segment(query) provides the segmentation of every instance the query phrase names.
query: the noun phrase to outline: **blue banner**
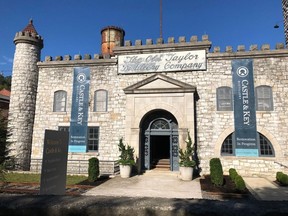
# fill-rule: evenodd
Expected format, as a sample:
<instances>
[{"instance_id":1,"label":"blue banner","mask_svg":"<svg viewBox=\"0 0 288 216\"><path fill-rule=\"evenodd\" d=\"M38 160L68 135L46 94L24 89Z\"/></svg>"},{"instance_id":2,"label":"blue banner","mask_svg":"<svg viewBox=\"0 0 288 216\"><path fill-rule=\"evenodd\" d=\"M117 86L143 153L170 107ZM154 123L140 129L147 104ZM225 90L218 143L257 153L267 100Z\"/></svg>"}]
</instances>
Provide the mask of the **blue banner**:
<instances>
[{"instance_id":1,"label":"blue banner","mask_svg":"<svg viewBox=\"0 0 288 216\"><path fill-rule=\"evenodd\" d=\"M235 139L236 146L235 153L236 156L252 156L257 157L259 156L258 151L257 138L256 119L255 100L254 89L253 66L253 59L238 59L236 60L232 60L232 74L233 86L234 108Z\"/></svg>"},{"instance_id":2,"label":"blue banner","mask_svg":"<svg viewBox=\"0 0 288 216\"><path fill-rule=\"evenodd\" d=\"M90 76L90 68L85 68L80 67L78 68L74 68L73 90L72 101L71 116L70 127L69 148L69 152L86 152L87 146L87 137L88 115L89 96Z\"/></svg>"}]
</instances>

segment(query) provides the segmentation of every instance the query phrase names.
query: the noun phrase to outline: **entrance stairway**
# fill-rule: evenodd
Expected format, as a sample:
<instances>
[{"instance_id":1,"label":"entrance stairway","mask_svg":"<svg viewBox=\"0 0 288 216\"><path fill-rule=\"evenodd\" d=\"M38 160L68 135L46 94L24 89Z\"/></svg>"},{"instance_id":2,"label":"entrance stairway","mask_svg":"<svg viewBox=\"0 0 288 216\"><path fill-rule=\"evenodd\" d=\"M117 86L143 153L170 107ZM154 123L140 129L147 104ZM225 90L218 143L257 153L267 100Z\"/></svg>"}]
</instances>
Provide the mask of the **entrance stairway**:
<instances>
[{"instance_id":1,"label":"entrance stairway","mask_svg":"<svg viewBox=\"0 0 288 216\"><path fill-rule=\"evenodd\" d=\"M155 160L153 163L151 168L157 170L165 171L170 170L170 159L158 159L160 160Z\"/></svg>"}]
</instances>

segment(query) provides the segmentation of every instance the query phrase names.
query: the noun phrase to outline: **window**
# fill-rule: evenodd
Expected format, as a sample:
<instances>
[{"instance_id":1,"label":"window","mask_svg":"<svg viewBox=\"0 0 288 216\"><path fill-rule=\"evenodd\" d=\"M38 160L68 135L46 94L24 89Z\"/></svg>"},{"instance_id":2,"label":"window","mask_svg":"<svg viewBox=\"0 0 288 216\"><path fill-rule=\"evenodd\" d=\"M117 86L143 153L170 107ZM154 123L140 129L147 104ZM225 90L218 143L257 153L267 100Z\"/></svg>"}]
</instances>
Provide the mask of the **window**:
<instances>
[{"instance_id":1,"label":"window","mask_svg":"<svg viewBox=\"0 0 288 216\"><path fill-rule=\"evenodd\" d=\"M154 121L151 126L151 129L161 130L166 129L170 129L170 125L169 124L166 120L162 119L157 119L159 120Z\"/></svg>"},{"instance_id":2,"label":"window","mask_svg":"<svg viewBox=\"0 0 288 216\"><path fill-rule=\"evenodd\" d=\"M221 155L233 155L233 134L230 134L224 141L221 148Z\"/></svg>"},{"instance_id":3,"label":"window","mask_svg":"<svg viewBox=\"0 0 288 216\"><path fill-rule=\"evenodd\" d=\"M88 130L88 151L98 151L99 137L99 127L89 127Z\"/></svg>"},{"instance_id":4,"label":"window","mask_svg":"<svg viewBox=\"0 0 288 216\"><path fill-rule=\"evenodd\" d=\"M257 133L258 137L257 142L258 142L259 150L259 156L263 156L269 157L275 156L273 147L271 143L265 136L260 133ZM224 156L231 156L235 154L234 150L235 148L234 137L234 133L233 133L226 137L226 138L222 144L221 149L221 155Z\"/></svg>"},{"instance_id":5,"label":"window","mask_svg":"<svg viewBox=\"0 0 288 216\"><path fill-rule=\"evenodd\" d=\"M87 147L88 151L98 151L99 143L99 127L88 127L87 142ZM59 126L58 129L60 131L68 131L69 133L69 127L65 126Z\"/></svg>"},{"instance_id":6,"label":"window","mask_svg":"<svg viewBox=\"0 0 288 216\"><path fill-rule=\"evenodd\" d=\"M261 111L269 111L273 110L273 103L272 88L269 86L259 86L257 87L256 88L256 110Z\"/></svg>"},{"instance_id":7,"label":"window","mask_svg":"<svg viewBox=\"0 0 288 216\"><path fill-rule=\"evenodd\" d=\"M107 106L108 94L106 90L97 90L96 92L95 90L94 101L94 111L97 112L106 112L107 110Z\"/></svg>"},{"instance_id":8,"label":"window","mask_svg":"<svg viewBox=\"0 0 288 216\"><path fill-rule=\"evenodd\" d=\"M260 138L260 155L263 156L274 156L274 151L270 142L265 136L261 135L260 134L259 140Z\"/></svg>"},{"instance_id":9,"label":"window","mask_svg":"<svg viewBox=\"0 0 288 216\"><path fill-rule=\"evenodd\" d=\"M216 91L217 97L217 110L220 111L231 111L233 110L232 89L231 87L220 87L218 88L217 89L217 93Z\"/></svg>"},{"instance_id":10,"label":"window","mask_svg":"<svg viewBox=\"0 0 288 216\"><path fill-rule=\"evenodd\" d=\"M67 95L66 91L59 90L54 93L54 98L53 111L56 112L65 112L66 110L66 103Z\"/></svg>"}]
</instances>

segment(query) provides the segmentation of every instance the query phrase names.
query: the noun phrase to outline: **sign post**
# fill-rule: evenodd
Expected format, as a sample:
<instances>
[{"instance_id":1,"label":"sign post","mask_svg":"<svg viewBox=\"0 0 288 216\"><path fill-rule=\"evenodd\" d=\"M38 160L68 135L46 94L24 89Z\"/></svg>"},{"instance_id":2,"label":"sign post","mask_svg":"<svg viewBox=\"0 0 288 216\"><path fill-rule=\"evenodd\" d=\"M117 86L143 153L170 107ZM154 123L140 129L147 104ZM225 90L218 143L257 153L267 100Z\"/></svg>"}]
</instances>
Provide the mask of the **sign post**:
<instances>
[{"instance_id":1,"label":"sign post","mask_svg":"<svg viewBox=\"0 0 288 216\"><path fill-rule=\"evenodd\" d=\"M232 61L232 72L233 86L234 108L234 113L235 135L235 144L236 142L235 155L238 156L252 156L257 157L259 156L258 151L257 140L256 117L255 102L254 89L253 66L253 59L238 59Z\"/></svg>"},{"instance_id":2,"label":"sign post","mask_svg":"<svg viewBox=\"0 0 288 216\"><path fill-rule=\"evenodd\" d=\"M68 143L69 137L68 132L62 131L45 130L44 146L43 150L42 169L41 173L40 194L43 195L64 195L66 190L66 179L67 167L68 147Z\"/></svg>"}]
</instances>

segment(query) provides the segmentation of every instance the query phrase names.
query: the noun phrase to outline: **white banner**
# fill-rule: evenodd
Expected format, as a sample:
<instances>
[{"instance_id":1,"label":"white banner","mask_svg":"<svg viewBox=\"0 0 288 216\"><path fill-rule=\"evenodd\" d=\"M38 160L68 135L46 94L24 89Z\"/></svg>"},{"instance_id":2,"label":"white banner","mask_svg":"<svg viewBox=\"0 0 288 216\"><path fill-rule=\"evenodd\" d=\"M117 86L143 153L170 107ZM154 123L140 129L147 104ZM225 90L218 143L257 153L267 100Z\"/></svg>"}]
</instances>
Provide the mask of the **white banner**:
<instances>
[{"instance_id":1,"label":"white banner","mask_svg":"<svg viewBox=\"0 0 288 216\"><path fill-rule=\"evenodd\" d=\"M118 74L144 73L155 72L180 71L203 70L206 70L206 50L194 50L192 51L173 52L163 53L144 54L132 55L124 55L118 57Z\"/></svg>"}]
</instances>

